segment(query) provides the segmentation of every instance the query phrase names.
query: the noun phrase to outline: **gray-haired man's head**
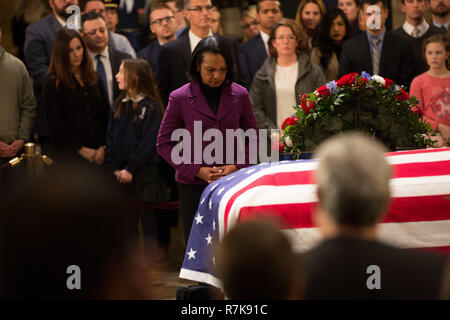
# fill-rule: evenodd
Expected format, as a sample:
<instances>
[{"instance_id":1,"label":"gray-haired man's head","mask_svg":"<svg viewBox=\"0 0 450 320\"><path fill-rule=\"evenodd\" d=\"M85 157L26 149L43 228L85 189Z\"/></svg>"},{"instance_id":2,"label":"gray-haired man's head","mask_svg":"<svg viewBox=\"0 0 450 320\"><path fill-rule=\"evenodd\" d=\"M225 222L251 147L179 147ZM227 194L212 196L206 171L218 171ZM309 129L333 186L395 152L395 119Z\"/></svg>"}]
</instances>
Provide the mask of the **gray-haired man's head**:
<instances>
[{"instance_id":1,"label":"gray-haired man's head","mask_svg":"<svg viewBox=\"0 0 450 320\"><path fill-rule=\"evenodd\" d=\"M388 151L381 143L373 138L357 133L347 133L331 138L320 145L315 154L319 160L319 164L316 174L320 209L326 213L336 225L359 227L366 227L375 225L380 219L389 202L390 196L389 182L391 175L390 167L383 154Z\"/></svg>"}]
</instances>

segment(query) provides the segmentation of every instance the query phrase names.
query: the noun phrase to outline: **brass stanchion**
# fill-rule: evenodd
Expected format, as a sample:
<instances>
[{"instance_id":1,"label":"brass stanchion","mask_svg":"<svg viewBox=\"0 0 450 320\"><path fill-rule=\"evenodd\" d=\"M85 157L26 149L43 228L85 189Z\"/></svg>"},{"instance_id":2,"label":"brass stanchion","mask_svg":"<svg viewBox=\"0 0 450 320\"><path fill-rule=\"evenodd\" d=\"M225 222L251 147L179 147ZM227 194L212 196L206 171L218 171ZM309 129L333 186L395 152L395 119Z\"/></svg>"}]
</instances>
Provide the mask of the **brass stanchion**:
<instances>
[{"instance_id":1,"label":"brass stanchion","mask_svg":"<svg viewBox=\"0 0 450 320\"><path fill-rule=\"evenodd\" d=\"M17 157L16 157L9 161L10 167L17 167L23 163L24 163L25 167L25 178L29 178L34 177L38 175L42 175L46 166L50 166L54 163L52 159L45 155L41 155L38 151L37 153L35 144L30 142L24 145L24 153Z\"/></svg>"}]
</instances>

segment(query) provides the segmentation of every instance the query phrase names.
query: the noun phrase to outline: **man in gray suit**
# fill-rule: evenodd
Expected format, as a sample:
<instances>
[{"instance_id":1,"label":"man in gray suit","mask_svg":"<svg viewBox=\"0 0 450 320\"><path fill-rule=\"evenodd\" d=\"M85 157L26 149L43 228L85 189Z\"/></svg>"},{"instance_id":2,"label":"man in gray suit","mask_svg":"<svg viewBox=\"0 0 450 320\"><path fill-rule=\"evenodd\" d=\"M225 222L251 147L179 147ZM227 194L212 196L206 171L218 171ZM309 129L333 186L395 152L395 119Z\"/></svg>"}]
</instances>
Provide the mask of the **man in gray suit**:
<instances>
[{"instance_id":1,"label":"man in gray suit","mask_svg":"<svg viewBox=\"0 0 450 320\"><path fill-rule=\"evenodd\" d=\"M49 153L50 140L50 136L47 125L45 109L42 103L41 94L43 84L43 80L48 70L52 49L53 39L55 35L62 27L66 26L66 21L72 15L66 12L67 8L72 5L78 5L78 0L49 0L49 5L51 6L53 13L45 18L38 21L30 25L26 30L24 50L25 61L28 70L34 82L34 91L37 102L37 115L33 132L35 133L35 139L38 138L44 153Z\"/></svg>"}]
</instances>

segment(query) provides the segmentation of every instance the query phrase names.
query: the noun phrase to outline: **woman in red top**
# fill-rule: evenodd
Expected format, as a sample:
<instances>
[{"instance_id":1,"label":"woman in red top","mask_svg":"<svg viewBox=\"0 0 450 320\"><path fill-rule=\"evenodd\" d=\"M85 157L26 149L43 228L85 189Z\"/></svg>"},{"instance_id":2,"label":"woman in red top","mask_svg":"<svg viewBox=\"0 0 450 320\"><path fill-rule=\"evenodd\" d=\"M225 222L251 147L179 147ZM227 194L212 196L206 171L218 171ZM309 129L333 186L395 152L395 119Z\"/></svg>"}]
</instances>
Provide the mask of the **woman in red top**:
<instances>
[{"instance_id":1,"label":"woman in red top","mask_svg":"<svg viewBox=\"0 0 450 320\"><path fill-rule=\"evenodd\" d=\"M423 45L424 55L429 68L426 72L414 78L411 84L410 94L416 96L425 119L431 124L433 128L439 130L439 135L432 138L437 139L435 146L440 147L450 146L450 72L446 65L450 54L450 41L444 35L434 35L425 40Z\"/></svg>"}]
</instances>

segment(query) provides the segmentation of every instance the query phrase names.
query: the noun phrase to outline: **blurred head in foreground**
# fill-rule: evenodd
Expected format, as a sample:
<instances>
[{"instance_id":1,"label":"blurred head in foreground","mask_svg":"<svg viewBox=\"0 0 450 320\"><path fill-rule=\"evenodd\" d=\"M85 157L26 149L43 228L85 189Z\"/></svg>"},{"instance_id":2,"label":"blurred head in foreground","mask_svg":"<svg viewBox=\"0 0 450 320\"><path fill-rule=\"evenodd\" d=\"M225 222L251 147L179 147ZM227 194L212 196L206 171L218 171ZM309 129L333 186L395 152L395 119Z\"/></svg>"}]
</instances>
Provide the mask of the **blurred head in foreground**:
<instances>
[{"instance_id":1,"label":"blurred head in foreground","mask_svg":"<svg viewBox=\"0 0 450 320\"><path fill-rule=\"evenodd\" d=\"M54 169L47 173L44 178L32 178L12 186L2 194L0 205L0 299L32 298L39 299L143 299L150 298L144 281L146 269L145 262L137 249L135 219L124 208L120 193L112 190L104 180L93 172L74 170L70 172Z\"/></svg>"},{"instance_id":2,"label":"blurred head in foreground","mask_svg":"<svg viewBox=\"0 0 450 320\"><path fill-rule=\"evenodd\" d=\"M330 237L344 234L371 238L375 238L376 224L382 217L388 207L390 196L389 182L391 175L390 167L383 154L388 151L379 141L359 133L345 133L329 139L318 147L315 156L320 161L316 173L316 178L318 189L319 206L315 216L316 223L325 237Z\"/></svg>"},{"instance_id":3,"label":"blurred head in foreground","mask_svg":"<svg viewBox=\"0 0 450 320\"><path fill-rule=\"evenodd\" d=\"M217 270L219 278L223 281L223 288L227 297L232 300L239 299L249 300L262 299L272 300L291 299L298 299L302 297L304 278L301 257L294 255L290 242L275 224L268 221L254 221L241 222L226 234L217 251Z\"/></svg>"}]
</instances>

